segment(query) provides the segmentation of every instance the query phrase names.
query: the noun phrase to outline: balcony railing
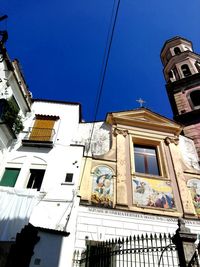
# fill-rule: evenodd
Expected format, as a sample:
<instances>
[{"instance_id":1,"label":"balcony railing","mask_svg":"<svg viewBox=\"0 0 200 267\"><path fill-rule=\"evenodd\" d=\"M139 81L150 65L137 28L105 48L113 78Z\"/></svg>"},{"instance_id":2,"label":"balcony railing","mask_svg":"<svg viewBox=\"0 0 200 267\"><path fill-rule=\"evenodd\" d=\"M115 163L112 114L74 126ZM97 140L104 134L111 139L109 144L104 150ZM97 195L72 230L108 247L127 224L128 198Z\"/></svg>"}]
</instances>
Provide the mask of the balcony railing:
<instances>
[{"instance_id":1,"label":"balcony railing","mask_svg":"<svg viewBox=\"0 0 200 267\"><path fill-rule=\"evenodd\" d=\"M53 145L53 138L55 134L55 130L50 128L45 128L29 127L27 133L22 141L23 145L34 146L45 146L52 147Z\"/></svg>"}]
</instances>

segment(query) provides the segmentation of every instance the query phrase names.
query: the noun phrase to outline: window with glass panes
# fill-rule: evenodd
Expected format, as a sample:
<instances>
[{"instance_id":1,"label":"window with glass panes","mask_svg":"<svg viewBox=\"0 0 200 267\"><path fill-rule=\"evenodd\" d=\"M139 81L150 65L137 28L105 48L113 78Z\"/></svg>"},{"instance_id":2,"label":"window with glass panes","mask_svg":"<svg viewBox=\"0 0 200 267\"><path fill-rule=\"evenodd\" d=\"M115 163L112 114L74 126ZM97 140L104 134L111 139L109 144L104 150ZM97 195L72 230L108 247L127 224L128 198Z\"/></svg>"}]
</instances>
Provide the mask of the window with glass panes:
<instances>
[{"instance_id":1,"label":"window with glass panes","mask_svg":"<svg viewBox=\"0 0 200 267\"><path fill-rule=\"evenodd\" d=\"M152 175L160 175L157 157L157 152L156 147L145 146L139 145L134 145L134 152L135 170L136 172L149 174Z\"/></svg>"}]
</instances>

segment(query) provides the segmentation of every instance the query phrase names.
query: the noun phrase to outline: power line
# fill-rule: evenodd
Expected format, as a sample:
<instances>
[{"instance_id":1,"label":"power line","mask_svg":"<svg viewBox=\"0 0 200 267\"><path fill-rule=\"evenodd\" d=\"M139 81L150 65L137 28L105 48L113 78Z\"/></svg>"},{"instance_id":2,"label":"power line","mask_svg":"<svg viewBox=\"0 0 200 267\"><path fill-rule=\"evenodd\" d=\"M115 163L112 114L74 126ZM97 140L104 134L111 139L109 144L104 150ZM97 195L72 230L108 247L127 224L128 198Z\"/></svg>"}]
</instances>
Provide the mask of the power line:
<instances>
[{"instance_id":1,"label":"power line","mask_svg":"<svg viewBox=\"0 0 200 267\"><path fill-rule=\"evenodd\" d=\"M113 39L114 33L115 28L118 14L120 2L120 0L114 0L113 9L112 7L112 12L111 16L109 29L107 37L106 44L104 51L104 53L101 70L100 75L99 83L98 85L96 103L94 117L94 121L96 121L99 108L99 106L103 89L103 87L105 79L107 69L110 53L111 48ZM116 4L118 6L115 8Z\"/></svg>"},{"instance_id":2,"label":"power line","mask_svg":"<svg viewBox=\"0 0 200 267\"><path fill-rule=\"evenodd\" d=\"M105 80L106 73L109 59L111 48L113 40L114 33L116 25L116 23L119 11L120 1L122 0L114 0L109 27L106 43L105 49L104 50L104 54L102 64L97 92L97 95L95 104L94 119L93 121L91 133L89 137L89 144L84 164L79 187L80 188L85 170L86 166L87 158L90 150L92 138L94 132L95 122L96 121L99 109L101 97L102 96L103 88Z\"/></svg>"}]
</instances>

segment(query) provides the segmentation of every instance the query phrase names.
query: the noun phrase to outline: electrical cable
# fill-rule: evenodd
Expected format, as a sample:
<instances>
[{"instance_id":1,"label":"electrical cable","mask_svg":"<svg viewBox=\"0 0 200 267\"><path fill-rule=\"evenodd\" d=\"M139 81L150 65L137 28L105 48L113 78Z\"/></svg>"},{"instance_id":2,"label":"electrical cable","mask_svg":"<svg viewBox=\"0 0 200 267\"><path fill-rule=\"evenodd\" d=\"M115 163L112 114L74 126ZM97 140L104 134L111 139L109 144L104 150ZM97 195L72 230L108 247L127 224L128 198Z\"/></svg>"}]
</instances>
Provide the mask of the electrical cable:
<instances>
[{"instance_id":1,"label":"electrical cable","mask_svg":"<svg viewBox=\"0 0 200 267\"><path fill-rule=\"evenodd\" d=\"M96 122L98 112L104 84L107 69L110 53L111 48L117 19L120 4L120 0L114 0L112 10L109 28L106 41L106 45L104 50L104 54L102 64L100 75L96 99L95 104L95 108L94 117L92 125L92 129L89 138L88 147L86 152L84 164L79 185L79 189L80 189L82 182L85 170L89 152L90 150L93 135L95 126L95 120ZM64 227L66 229L68 222L72 212L72 210L74 203L74 198L73 198L70 212L68 216L67 221ZM115 8L116 5L116 10ZM68 209L69 205L67 208Z\"/></svg>"},{"instance_id":2,"label":"electrical cable","mask_svg":"<svg viewBox=\"0 0 200 267\"><path fill-rule=\"evenodd\" d=\"M95 122L97 118L98 113L103 89L108 64L110 53L113 40L114 33L116 25L116 23L119 11L120 1L122 0L114 0L111 17L110 24L107 37L106 44L104 51L103 62L102 60L102 65L98 87L96 100L95 107L94 118L92 126L92 129L89 137L89 141L88 148L86 153L84 165L79 186L79 190L82 183L83 177L85 171L87 159L90 150L92 138L94 131L95 126Z\"/></svg>"},{"instance_id":3,"label":"electrical cable","mask_svg":"<svg viewBox=\"0 0 200 267\"><path fill-rule=\"evenodd\" d=\"M99 104L103 87L106 71L108 60L109 55L111 46L112 38L113 37L115 24L113 24L113 20L116 24L116 13L115 9L116 3L115 5L116 0L114 0L112 10L108 33L107 35L106 42L106 46L105 46L103 58L102 65L101 69L99 82L98 87L95 104L95 112L93 121L96 121L98 112Z\"/></svg>"}]
</instances>

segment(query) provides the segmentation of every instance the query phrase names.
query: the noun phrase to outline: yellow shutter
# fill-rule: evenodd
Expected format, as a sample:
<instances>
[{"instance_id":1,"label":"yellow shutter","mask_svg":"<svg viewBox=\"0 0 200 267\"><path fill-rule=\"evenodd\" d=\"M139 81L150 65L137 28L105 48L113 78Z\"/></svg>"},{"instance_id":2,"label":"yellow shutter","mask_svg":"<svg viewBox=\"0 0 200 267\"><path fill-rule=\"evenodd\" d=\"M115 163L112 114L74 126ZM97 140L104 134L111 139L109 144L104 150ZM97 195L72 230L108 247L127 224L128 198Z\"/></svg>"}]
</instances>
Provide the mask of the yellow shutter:
<instances>
[{"instance_id":1,"label":"yellow shutter","mask_svg":"<svg viewBox=\"0 0 200 267\"><path fill-rule=\"evenodd\" d=\"M54 124L55 123L55 119L36 119L29 139L31 140L40 141L50 141L52 136Z\"/></svg>"}]
</instances>

